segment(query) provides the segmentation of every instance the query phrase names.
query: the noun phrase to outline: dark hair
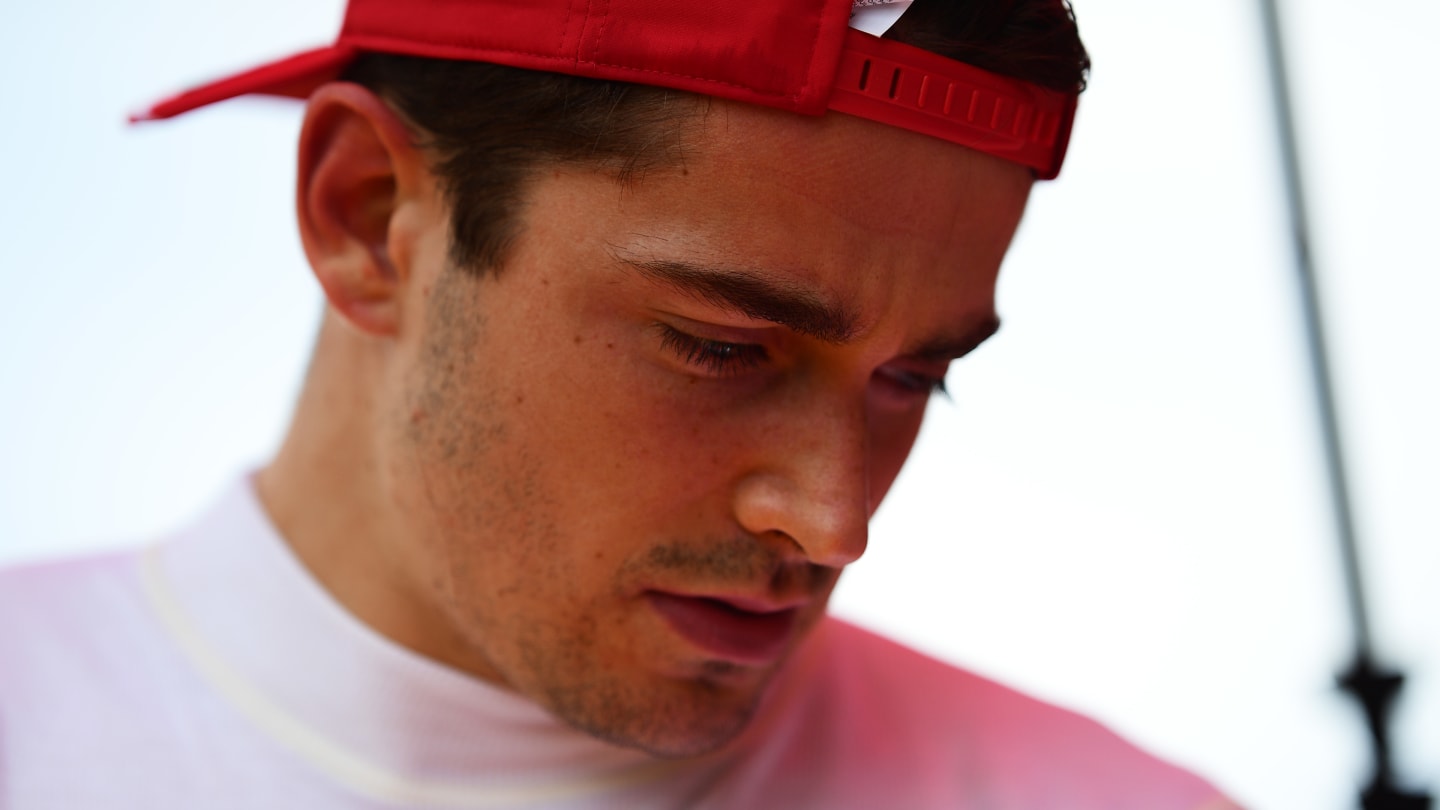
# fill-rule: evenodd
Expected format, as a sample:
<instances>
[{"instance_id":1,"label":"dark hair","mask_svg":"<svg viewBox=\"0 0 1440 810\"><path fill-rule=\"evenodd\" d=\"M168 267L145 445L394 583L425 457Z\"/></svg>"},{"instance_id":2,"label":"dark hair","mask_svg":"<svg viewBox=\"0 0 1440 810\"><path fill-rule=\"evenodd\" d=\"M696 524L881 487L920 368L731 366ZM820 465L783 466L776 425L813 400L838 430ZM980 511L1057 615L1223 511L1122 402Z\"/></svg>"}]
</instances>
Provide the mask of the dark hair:
<instances>
[{"instance_id":1,"label":"dark hair","mask_svg":"<svg viewBox=\"0 0 1440 810\"><path fill-rule=\"evenodd\" d=\"M369 52L358 57L340 77L371 89L391 104L413 129L418 144L429 153L451 211L451 262L475 273L499 267L518 229L528 175L544 163L585 164L613 171L621 182L679 161L688 124L707 108L706 97L661 88L524 70L484 63L427 59ZM916 0L885 36L1000 74L1066 92L1083 90L1090 64L1067 0Z\"/></svg>"}]
</instances>

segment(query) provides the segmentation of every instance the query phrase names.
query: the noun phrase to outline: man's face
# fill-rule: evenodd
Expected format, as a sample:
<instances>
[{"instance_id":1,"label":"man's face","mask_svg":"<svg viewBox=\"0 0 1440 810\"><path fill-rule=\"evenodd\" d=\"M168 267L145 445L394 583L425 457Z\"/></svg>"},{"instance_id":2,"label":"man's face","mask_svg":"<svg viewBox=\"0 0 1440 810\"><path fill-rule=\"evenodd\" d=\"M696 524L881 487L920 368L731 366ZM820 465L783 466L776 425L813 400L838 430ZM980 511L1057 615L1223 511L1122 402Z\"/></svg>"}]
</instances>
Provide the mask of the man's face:
<instances>
[{"instance_id":1,"label":"man's face","mask_svg":"<svg viewBox=\"0 0 1440 810\"><path fill-rule=\"evenodd\" d=\"M952 145L843 115L811 119L716 101L697 129L683 163L622 187L608 174L573 167L540 169L521 217L523 228L499 271L479 279L445 268L441 250L415 272L409 315L425 327L403 350L384 466L387 494L406 531L391 550L428 654L523 693L577 728L615 742L674 757L713 750L741 731L772 676L817 622L841 570L865 549L868 519L897 475L949 360L990 334L996 272L1024 207L1031 181L1025 169Z\"/></svg>"}]
</instances>

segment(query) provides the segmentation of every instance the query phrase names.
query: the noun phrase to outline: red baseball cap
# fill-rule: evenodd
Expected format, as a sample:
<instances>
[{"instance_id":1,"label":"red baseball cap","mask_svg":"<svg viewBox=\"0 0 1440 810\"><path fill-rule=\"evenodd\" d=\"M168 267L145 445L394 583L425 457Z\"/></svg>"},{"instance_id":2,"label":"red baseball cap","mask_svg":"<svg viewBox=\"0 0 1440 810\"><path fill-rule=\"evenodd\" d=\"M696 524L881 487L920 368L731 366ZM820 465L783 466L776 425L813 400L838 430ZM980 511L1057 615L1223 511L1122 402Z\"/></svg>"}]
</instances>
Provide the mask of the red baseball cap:
<instances>
[{"instance_id":1,"label":"red baseball cap","mask_svg":"<svg viewBox=\"0 0 1440 810\"><path fill-rule=\"evenodd\" d=\"M251 92L305 99L317 86L335 79L360 53L373 52L492 63L564 74L659 86L814 115L834 110L933 136L1025 165L1043 180L1057 176L1067 148L1077 97L999 75L926 51L851 28L852 13L886 3L882 0L784 0L724 3L689 0L350 0L337 42L215 81L164 100L132 118L132 122L162 119Z\"/></svg>"}]
</instances>

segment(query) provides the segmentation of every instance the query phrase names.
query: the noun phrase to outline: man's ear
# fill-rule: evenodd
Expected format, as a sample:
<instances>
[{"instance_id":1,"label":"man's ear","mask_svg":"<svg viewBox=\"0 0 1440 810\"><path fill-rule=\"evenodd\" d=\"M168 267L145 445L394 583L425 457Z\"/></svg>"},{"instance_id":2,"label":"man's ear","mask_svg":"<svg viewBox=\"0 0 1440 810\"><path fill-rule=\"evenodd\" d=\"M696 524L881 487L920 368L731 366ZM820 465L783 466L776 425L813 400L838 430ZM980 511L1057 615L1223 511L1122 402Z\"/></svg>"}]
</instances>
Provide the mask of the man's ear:
<instances>
[{"instance_id":1,"label":"man's ear","mask_svg":"<svg viewBox=\"0 0 1440 810\"><path fill-rule=\"evenodd\" d=\"M303 246L313 270L332 308L352 326L372 335L394 335L399 322L401 297L410 275L414 235L402 232L416 224L415 218L396 216L406 203L426 204L433 187L422 156L404 123L383 101L360 85L338 82L321 86L309 100L300 137L297 184L297 214Z\"/></svg>"}]
</instances>

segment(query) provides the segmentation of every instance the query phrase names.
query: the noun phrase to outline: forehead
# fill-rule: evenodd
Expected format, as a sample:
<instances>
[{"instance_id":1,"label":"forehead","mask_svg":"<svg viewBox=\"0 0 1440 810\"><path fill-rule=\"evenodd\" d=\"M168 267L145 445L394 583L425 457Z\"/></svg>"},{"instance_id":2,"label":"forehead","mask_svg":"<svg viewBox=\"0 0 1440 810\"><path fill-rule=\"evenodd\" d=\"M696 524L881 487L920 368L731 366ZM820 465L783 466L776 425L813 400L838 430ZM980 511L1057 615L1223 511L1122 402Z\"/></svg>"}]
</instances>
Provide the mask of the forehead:
<instances>
[{"instance_id":1,"label":"forehead","mask_svg":"<svg viewBox=\"0 0 1440 810\"><path fill-rule=\"evenodd\" d=\"M1025 206L1032 179L1026 168L952 144L842 114L809 117L717 100L688 130L679 165L649 173L624 188L595 228L605 231L612 216L624 217L606 236L615 252L636 260L685 258L773 273L820 286L863 311L869 301L881 307L894 295L921 285L942 298L990 303L994 276Z\"/></svg>"},{"instance_id":2,"label":"forehead","mask_svg":"<svg viewBox=\"0 0 1440 810\"><path fill-rule=\"evenodd\" d=\"M976 214L995 203L997 196L1017 197L1021 207L1032 181L1028 169L966 148L893 127L833 112L817 117L807 117L740 104L716 102L696 136L698 167L715 177L750 183L756 193L775 188L821 206L856 227L882 235L907 235L920 238L957 228L973 231L1000 223Z\"/></svg>"}]
</instances>

